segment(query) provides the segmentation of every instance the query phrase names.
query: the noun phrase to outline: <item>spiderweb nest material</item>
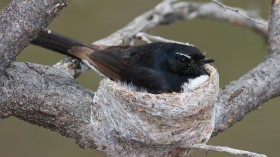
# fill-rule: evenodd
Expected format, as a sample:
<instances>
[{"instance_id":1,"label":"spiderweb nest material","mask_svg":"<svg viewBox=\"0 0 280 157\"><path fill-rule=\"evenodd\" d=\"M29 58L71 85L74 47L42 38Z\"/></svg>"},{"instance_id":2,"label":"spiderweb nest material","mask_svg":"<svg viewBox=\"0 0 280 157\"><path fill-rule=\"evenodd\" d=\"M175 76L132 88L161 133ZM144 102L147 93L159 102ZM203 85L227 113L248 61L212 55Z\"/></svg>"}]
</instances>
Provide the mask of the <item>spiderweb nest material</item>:
<instances>
[{"instance_id":1,"label":"spiderweb nest material","mask_svg":"<svg viewBox=\"0 0 280 157\"><path fill-rule=\"evenodd\" d=\"M140 92L129 90L118 83L107 79L102 80L94 98L95 110L99 112L93 116L91 121L94 126L100 126L100 128L93 128L93 133L98 135L98 139L95 135L97 145L108 145L102 148L110 152L122 151L116 149L128 149L128 145L137 143L149 146L168 146L166 145L179 146L185 148L192 144L207 142L213 132L214 104L217 99L219 87L219 78L216 69L209 65L205 65L207 70L211 74L208 80L198 87L187 92L179 93L174 93L152 94L144 92Z\"/></svg>"}]
</instances>

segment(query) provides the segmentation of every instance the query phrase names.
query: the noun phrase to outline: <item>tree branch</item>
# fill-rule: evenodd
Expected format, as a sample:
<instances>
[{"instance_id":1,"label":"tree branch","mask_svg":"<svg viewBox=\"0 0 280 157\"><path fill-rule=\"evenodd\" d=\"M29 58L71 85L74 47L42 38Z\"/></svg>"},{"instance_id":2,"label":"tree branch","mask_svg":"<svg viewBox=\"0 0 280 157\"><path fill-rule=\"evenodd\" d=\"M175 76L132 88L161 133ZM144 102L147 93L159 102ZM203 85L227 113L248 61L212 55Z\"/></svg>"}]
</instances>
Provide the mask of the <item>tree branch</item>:
<instances>
[{"instance_id":1,"label":"tree branch","mask_svg":"<svg viewBox=\"0 0 280 157\"><path fill-rule=\"evenodd\" d=\"M222 152L226 152L237 156L250 157L267 157L266 155L260 154L259 154L252 152L241 150L230 148L228 147L214 146L202 144L196 144L189 147L193 149L198 149L206 151Z\"/></svg>"},{"instance_id":2,"label":"tree branch","mask_svg":"<svg viewBox=\"0 0 280 157\"><path fill-rule=\"evenodd\" d=\"M268 36L269 42L270 54L265 61L260 64L256 67L237 80L232 82L223 89L220 92L219 98L216 105L217 108L214 133L217 133L226 129L238 121L240 121L246 114L262 105L265 102L275 97L280 95L280 80L275 78L279 78L280 70L280 65L279 61L280 57L280 46L279 48L280 40L280 31L279 27L280 21L280 14L279 12L280 8L280 4L273 3L271 10L271 14L269 24L269 29Z\"/></svg>"},{"instance_id":3,"label":"tree branch","mask_svg":"<svg viewBox=\"0 0 280 157\"><path fill-rule=\"evenodd\" d=\"M251 21L256 24L261 25L266 27L267 26L267 22L262 21L264 20L255 19L249 16L248 13L243 10L230 7L225 5L219 1L217 0L212 0L212 2L213 2L220 6L224 9L225 12L229 10L229 11L236 12L234 13L238 14L246 19L249 19L247 20Z\"/></svg>"},{"instance_id":4,"label":"tree branch","mask_svg":"<svg viewBox=\"0 0 280 157\"><path fill-rule=\"evenodd\" d=\"M280 22L280 11L279 13L280 7L280 2L276 0L274 0L271 7L271 12L269 26L269 39L268 37L269 45L269 52L272 57L275 55L278 56L280 53L280 49L279 45L280 41L280 30L279 26Z\"/></svg>"},{"instance_id":5,"label":"tree branch","mask_svg":"<svg viewBox=\"0 0 280 157\"><path fill-rule=\"evenodd\" d=\"M83 88L74 81L73 77L68 74L65 70L59 68L28 63L13 63L6 71L5 75L1 76L0 97L1 95L0 104L0 117L5 118L12 116L49 129L57 132L65 136L70 137L76 140L81 147L94 147L91 129L90 131L85 128L90 124L92 99L95 96L93 92Z\"/></svg>"},{"instance_id":6,"label":"tree branch","mask_svg":"<svg viewBox=\"0 0 280 157\"><path fill-rule=\"evenodd\" d=\"M135 37L147 43L151 43L155 41L160 42L168 42L181 44L185 45L189 45L194 46L188 43L185 43L178 41L173 40L160 37L161 36L156 36L148 34L143 32L140 32L136 34Z\"/></svg>"},{"instance_id":7,"label":"tree branch","mask_svg":"<svg viewBox=\"0 0 280 157\"><path fill-rule=\"evenodd\" d=\"M234 8L230 7L237 12L230 12L225 10L218 5L217 5L213 3L207 3L203 5L200 5L194 13L193 17L198 17L223 21L245 28L250 29L261 35L265 39L267 38L267 34L268 28L267 24L268 22L257 15L243 9L239 8ZM244 17L248 17L252 19L253 19L253 21L246 18ZM254 22L258 20L258 23ZM243 16L240 15L241 12Z\"/></svg>"},{"instance_id":8,"label":"tree branch","mask_svg":"<svg viewBox=\"0 0 280 157\"><path fill-rule=\"evenodd\" d=\"M62 8L66 6L69 0L51 0L47 1L43 0L30 0L26 1L18 0L13 0L7 7L0 12L0 61L1 59L0 66L0 75L2 75L4 70L14 61L19 52L20 52L28 45L31 40L35 39L36 35L41 29L46 27L59 12Z\"/></svg>"},{"instance_id":9,"label":"tree branch","mask_svg":"<svg viewBox=\"0 0 280 157\"><path fill-rule=\"evenodd\" d=\"M181 2L173 3L169 1L163 1L157 5L154 9L147 12L137 17L126 26L115 32L109 36L101 40L95 42L92 44L111 45L120 45L124 43L128 44L132 42L135 35L140 32L145 32L161 24L169 24L174 22L177 20L190 20L196 18L207 18L211 19L224 21L246 28L254 30L259 33L265 37L267 36L267 25L260 25L244 18L238 14L225 12L221 7L213 3L207 3L185 2ZM246 15L249 15L249 12L239 8L234 8L241 11ZM256 16L255 19L263 23L267 23L264 20Z\"/></svg>"},{"instance_id":10,"label":"tree branch","mask_svg":"<svg viewBox=\"0 0 280 157\"><path fill-rule=\"evenodd\" d=\"M280 80L274 78L278 78L280 73L280 64L279 62L280 56L276 56L274 57L270 57L253 69L237 80L233 81L228 85L225 88L221 89L218 100L216 104L216 112L215 127L214 131L216 134L223 131L242 119L246 114L252 111L260 106L265 102L277 96L279 96L280 92Z\"/></svg>"}]
</instances>

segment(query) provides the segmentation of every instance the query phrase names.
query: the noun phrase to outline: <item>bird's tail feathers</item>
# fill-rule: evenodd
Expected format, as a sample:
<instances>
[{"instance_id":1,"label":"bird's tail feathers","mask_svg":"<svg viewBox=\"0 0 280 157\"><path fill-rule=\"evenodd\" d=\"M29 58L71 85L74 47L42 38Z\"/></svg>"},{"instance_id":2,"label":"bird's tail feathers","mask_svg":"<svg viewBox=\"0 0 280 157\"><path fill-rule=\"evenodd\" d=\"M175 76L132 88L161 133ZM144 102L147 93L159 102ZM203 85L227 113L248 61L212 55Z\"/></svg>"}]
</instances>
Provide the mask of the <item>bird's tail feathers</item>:
<instances>
[{"instance_id":1,"label":"bird's tail feathers","mask_svg":"<svg viewBox=\"0 0 280 157\"><path fill-rule=\"evenodd\" d=\"M85 54L81 54L81 53L93 51L98 49L98 46L87 45L81 42L74 39L55 32L53 32L49 30L45 30L41 31L36 39L31 42L34 46L35 45L63 54L70 56L75 58L82 59Z\"/></svg>"}]
</instances>

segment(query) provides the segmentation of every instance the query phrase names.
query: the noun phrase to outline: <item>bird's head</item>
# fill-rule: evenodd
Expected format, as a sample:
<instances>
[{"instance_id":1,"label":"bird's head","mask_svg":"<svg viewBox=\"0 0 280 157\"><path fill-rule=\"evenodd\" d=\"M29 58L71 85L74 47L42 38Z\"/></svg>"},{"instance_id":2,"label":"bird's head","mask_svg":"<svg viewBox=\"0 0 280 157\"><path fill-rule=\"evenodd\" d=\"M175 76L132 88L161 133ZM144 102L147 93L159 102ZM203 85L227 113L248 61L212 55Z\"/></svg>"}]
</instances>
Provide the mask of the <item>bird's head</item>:
<instances>
[{"instance_id":1,"label":"bird's head","mask_svg":"<svg viewBox=\"0 0 280 157\"><path fill-rule=\"evenodd\" d=\"M203 55L200 50L192 46L172 43L171 47L173 48L169 49L167 60L168 65L172 72L182 75L195 76L193 77L199 76L202 70L204 70L203 66L204 64L214 62L214 60Z\"/></svg>"}]
</instances>

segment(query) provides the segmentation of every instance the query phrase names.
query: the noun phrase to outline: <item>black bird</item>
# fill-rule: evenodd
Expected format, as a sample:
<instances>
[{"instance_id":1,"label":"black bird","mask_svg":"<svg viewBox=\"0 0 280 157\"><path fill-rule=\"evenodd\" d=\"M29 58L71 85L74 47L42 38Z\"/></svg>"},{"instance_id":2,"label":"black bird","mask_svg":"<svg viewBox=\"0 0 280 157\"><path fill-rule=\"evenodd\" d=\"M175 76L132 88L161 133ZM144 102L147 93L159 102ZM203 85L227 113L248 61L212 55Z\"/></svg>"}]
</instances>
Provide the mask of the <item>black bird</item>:
<instances>
[{"instance_id":1,"label":"black bird","mask_svg":"<svg viewBox=\"0 0 280 157\"><path fill-rule=\"evenodd\" d=\"M156 42L137 46L112 46L101 49L95 46L84 44L75 40L59 34L45 31L42 31L36 39L31 43L43 47L80 59L90 67L103 75L113 80L127 83L131 83L137 87L146 89L149 92L155 94L173 92L182 92L184 86L192 80L201 76L209 75L203 66L204 64L214 62L214 60L206 57L202 54L200 50L192 46L173 43Z\"/></svg>"}]
</instances>

